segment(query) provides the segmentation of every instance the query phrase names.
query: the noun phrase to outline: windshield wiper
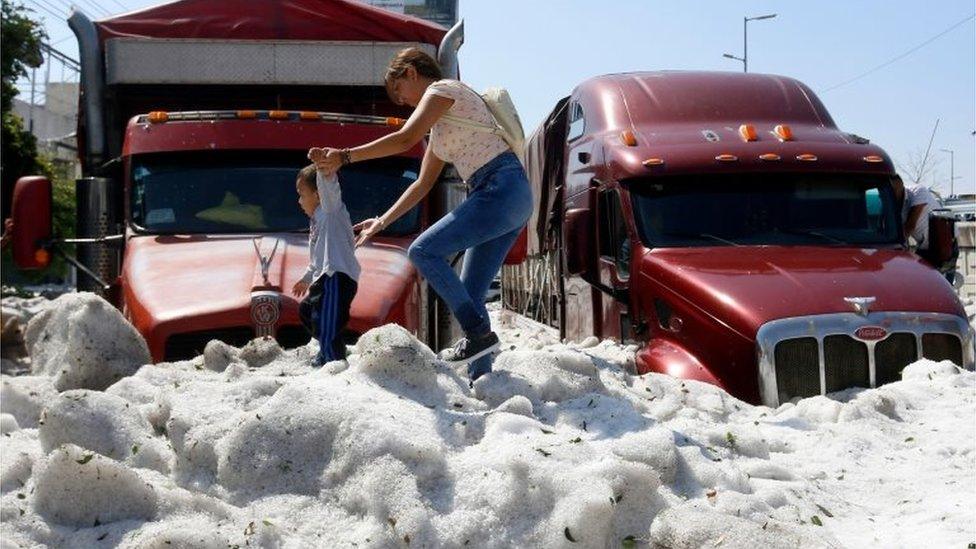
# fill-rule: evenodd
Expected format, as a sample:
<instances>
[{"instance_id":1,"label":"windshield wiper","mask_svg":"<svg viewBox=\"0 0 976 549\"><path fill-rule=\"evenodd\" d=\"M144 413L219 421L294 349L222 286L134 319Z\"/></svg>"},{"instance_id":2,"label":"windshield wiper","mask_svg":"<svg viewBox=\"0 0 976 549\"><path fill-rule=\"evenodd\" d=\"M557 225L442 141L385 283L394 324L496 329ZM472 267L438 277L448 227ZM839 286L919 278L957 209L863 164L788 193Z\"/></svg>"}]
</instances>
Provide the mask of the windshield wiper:
<instances>
[{"instance_id":1,"label":"windshield wiper","mask_svg":"<svg viewBox=\"0 0 976 549\"><path fill-rule=\"evenodd\" d=\"M727 244L733 246L742 246L741 244L707 233L679 232L667 232L662 234L665 236L672 236L682 238L695 238L701 240L705 239L712 240Z\"/></svg>"},{"instance_id":2,"label":"windshield wiper","mask_svg":"<svg viewBox=\"0 0 976 549\"><path fill-rule=\"evenodd\" d=\"M817 231L799 229L789 228L778 228L774 230L781 233L808 236L812 236L831 241L832 242L840 244L848 244L847 242Z\"/></svg>"}]
</instances>

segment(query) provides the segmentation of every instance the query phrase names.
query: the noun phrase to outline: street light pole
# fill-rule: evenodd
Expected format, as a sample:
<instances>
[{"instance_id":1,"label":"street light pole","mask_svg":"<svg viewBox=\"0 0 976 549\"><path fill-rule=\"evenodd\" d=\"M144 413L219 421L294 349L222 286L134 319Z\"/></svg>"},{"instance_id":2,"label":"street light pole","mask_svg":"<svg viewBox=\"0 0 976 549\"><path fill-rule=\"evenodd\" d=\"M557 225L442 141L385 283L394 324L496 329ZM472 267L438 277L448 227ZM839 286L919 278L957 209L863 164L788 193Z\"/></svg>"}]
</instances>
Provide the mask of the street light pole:
<instances>
[{"instance_id":1,"label":"street light pole","mask_svg":"<svg viewBox=\"0 0 976 549\"><path fill-rule=\"evenodd\" d=\"M747 54L748 56L747 49L748 45L747 36L748 21L754 21L774 18L778 14L768 14L763 16L751 17L743 17L743 57L740 58L731 54L725 53L723 57L740 61L743 63L744 72L748 73Z\"/></svg>"},{"instance_id":2,"label":"street light pole","mask_svg":"<svg viewBox=\"0 0 976 549\"><path fill-rule=\"evenodd\" d=\"M948 149L939 149L943 152L946 152L950 154L950 190L949 197L954 196L954 150Z\"/></svg>"},{"instance_id":3,"label":"street light pole","mask_svg":"<svg viewBox=\"0 0 976 549\"><path fill-rule=\"evenodd\" d=\"M744 17L743 24L743 60L742 58L744 73L748 73L747 64L748 55L747 52L747 24L749 20L749 17Z\"/></svg>"}]
</instances>

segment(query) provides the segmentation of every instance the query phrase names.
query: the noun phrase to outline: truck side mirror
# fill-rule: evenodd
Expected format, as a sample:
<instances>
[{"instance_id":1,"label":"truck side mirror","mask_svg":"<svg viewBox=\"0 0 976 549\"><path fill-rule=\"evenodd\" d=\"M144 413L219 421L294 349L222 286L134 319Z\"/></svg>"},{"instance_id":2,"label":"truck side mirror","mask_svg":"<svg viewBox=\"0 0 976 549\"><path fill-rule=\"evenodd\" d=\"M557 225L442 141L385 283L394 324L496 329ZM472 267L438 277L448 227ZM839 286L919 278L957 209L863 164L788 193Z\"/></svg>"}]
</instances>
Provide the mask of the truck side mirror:
<instances>
[{"instance_id":1,"label":"truck side mirror","mask_svg":"<svg viewBox=\"0 0 976 549\"><path fill-rule=\"evenodd\" d=\"M564 229L564 250L566 250L566 271L572 275L581 275L591 270L591 266L595 256L593 248L594 235L591 210L588 208L566 210Z\"/></svg>"},{"instance_id":2,"label":"truck side mirror","mask_svg":"<svg viewBox=\"0 0 976 549\"><path fill-rule=\"evenodd\" d=\"M958 244L955 237L955 219L948 210L935 210L929 215L928 236L928 246L926 250L919 250L919 254L934 267L942 272L946 272L955 265L959 252Z\"/></svg>"},{"instance_id":3,"label":"truck side mirror","mask_svg":"<svg viewBox=\"0 0 976 549\"><path fill-rule=\"evenodd\" d=\"M27 176L16 180L11 209L13 224L12 248L14 263L19 269L43 269L50 264L50 254L45 246L52 236L52 189L50 181L44 176Z\"/></svg>"}]
</instances>

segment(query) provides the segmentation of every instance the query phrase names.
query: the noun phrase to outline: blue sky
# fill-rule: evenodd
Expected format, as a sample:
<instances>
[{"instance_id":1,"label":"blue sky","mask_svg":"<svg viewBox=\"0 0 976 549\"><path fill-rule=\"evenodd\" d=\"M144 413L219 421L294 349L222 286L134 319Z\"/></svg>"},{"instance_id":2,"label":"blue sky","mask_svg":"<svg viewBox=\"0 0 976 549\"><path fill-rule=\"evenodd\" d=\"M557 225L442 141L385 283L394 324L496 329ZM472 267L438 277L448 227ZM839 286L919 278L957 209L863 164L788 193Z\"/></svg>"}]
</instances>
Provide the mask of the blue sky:
<instances>
[{"instance_id":1,"label":"blue sky","mask_svg":"<svg viewBox=\"0 0 976 549\"><path fill-rule=\"evenodd\" d=\"M647 0L618 0L598 2L579 0L461 0L460 10L466 26L466 40L460 54L463 78L478 89L498 84L509 89L529 133L534 129L559 98L568 94L578 82L599 74L639 70L678 69L742 71L742 63L721 57L724 52L742 56L742 17L777 13L777 18L749 23L749 71L791 76L805 82L817 93L842 129L870 138L900 163L924 151L937 118L940 122L932 148L936 167L924 183L947 195L950 172L949 154L938 149L954 149L956 193L976 191L976 70L976 23L972 18L938 38L886 66L855 81L837 86L908 52L975 13L973 0L940 0L936 2L836 0L814 2L730 1L666 2ZM69 0L26 0L47 23L52 44L66 53L75 55L74 40L65 24L39 6L60 14ZM90 13L121 12L158 3L140 0L74 0Z\"/></svg>"}]
</instances>

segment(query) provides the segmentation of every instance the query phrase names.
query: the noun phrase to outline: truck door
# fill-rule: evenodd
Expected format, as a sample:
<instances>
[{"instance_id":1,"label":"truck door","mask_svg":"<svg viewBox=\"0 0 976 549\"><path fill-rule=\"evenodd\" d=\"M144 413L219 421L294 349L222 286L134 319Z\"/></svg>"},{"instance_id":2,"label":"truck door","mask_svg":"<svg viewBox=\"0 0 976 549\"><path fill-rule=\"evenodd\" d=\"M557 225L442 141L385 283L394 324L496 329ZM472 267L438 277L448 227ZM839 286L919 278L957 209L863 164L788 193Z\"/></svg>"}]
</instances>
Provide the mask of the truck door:
<instances>
[{"instance_id":1,"label":"truck door","mask_svg":"<svg viewBox=\"0 0 976 549\"><path fill-rule=\"evenodd\" d=\"M597 324L600 338L614 338L620 341L631 338L628 314L631 242L621 207L621 199L619 191L615 188L601 188L597 195L597 234L599 254L597 270L600 307L595 307L595 313L601 316Z\"/></svg>"}]
</instances>

